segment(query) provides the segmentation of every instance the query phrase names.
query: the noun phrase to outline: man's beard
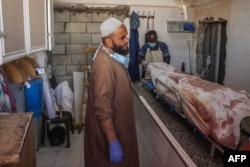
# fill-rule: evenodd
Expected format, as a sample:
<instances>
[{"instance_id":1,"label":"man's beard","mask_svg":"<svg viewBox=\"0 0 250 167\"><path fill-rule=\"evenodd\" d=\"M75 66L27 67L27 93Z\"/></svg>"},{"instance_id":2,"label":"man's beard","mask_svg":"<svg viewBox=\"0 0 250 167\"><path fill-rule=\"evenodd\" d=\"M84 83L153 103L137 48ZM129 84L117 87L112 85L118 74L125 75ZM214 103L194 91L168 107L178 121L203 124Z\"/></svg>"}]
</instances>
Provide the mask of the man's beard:
<instances>
[{"instance_id":1,"label":"man's beard","mask_svg":"<svg viewBox=\"0 0 250 167\"><path fill-rule=\"evenodd\" d=\"M116 45L113 41L113 50L112 48L113 51L122 55L125 56L129 53L129 48L125 49L121 48L123 47L121 46Z\"/></svg>"}]
</instances>

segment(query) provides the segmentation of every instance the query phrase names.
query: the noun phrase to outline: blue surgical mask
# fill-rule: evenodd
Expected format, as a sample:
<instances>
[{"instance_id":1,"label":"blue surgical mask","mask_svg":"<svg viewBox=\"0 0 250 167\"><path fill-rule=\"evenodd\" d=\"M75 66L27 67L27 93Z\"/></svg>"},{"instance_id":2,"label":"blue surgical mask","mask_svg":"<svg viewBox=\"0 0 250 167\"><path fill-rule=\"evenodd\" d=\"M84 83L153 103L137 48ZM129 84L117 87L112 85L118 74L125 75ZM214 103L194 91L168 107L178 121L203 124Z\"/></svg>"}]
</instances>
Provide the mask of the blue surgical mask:
<instances>
[{"instance_id":1,"label":"blue surgical mask","mask_svg":"<svg viewBox=\"0 0 250 167\"><path fill-rule=\"evenodd\" d=\"M113 52L115 53L110 56L112 57L118 62L122 64L127 64L128 63L130 59L115 52Z\"/></svg>"},{"instance_id":2,"label":"blue surgical mask","mask_svg":"<svg viewBox=\"0 0 250 167\"><path fill-rule=\"evenodd\" d=\"M150 48L154 48L156 46L156 42L150 43L152 42L148 42L148 44Z\"/></svg>"}]
</instances>

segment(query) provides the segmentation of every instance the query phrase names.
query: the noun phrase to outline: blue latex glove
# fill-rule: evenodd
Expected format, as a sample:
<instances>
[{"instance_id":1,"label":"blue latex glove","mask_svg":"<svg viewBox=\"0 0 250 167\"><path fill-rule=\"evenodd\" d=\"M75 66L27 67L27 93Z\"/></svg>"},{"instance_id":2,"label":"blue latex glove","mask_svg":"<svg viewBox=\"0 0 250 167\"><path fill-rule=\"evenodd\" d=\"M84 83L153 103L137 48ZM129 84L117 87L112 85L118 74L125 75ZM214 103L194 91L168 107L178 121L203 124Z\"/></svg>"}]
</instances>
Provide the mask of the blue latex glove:
<instances>
[{"instance_id":1,"label":"blue latex glove","mask_svg":"<svg viewBox=\"0 0 250 167\"><path fill-rule=\"evenodd\" d=\"M110 143L109 144L109 154L110 162L113 163L120 163L122 160L123 155L123 151L121 146L118 140L116 140Z\"/></svg>"}]
</instances>

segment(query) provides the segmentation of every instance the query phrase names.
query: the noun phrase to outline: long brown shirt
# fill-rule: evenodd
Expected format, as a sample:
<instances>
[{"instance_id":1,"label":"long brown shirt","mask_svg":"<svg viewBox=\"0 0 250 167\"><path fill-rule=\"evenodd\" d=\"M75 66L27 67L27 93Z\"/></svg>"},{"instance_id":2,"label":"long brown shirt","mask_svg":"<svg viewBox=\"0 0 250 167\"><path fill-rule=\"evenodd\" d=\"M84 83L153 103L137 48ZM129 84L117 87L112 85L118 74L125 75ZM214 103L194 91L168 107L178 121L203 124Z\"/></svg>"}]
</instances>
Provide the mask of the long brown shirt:
<instances>
[{"instance_id":1,"label":"long brown shirt","mask_svg":"<svg viewBox=\"0 0 250 167\"><path fill-rule=\"evenodd\" d=\"M138 149L137 144L136 130L133 107L133 96L129 77L124 66L111 57L107 52L100 48L91 68L91 76L89 88L87 107L85 120L84 139L84 143L85 167L139 167ZM108 119L112 118L114 127L118 140L123 148L124 154L121 164L113 164L109 162L109 144L101 127L100 122Z\"/></svg>"}]
</instances>

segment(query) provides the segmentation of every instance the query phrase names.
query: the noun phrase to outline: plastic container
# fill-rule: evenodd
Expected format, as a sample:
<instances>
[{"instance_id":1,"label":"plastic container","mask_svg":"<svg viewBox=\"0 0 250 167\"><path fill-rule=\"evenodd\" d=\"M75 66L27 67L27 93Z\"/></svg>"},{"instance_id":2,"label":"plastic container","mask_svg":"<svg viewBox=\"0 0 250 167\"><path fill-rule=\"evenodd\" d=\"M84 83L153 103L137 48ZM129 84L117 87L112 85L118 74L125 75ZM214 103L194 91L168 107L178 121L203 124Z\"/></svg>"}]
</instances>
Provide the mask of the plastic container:
<instances>
[{"instance_id":1,"label":"plastic container","mask_svg":"<svg viewBox=\"0 0 250 167\"><path fill-rule=\"evenodd\" d=\"M34 112L33 115L33 117L39 117L42 115L43 107L43 97L42 80L41 78L39 79L33 79L28 82L29 83L24 84L25 99L25 103L26 111L29 112Z\"/></svg>"}]
</instances>

